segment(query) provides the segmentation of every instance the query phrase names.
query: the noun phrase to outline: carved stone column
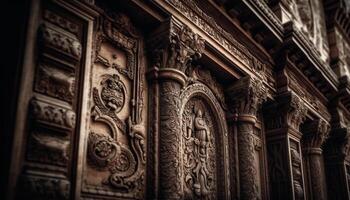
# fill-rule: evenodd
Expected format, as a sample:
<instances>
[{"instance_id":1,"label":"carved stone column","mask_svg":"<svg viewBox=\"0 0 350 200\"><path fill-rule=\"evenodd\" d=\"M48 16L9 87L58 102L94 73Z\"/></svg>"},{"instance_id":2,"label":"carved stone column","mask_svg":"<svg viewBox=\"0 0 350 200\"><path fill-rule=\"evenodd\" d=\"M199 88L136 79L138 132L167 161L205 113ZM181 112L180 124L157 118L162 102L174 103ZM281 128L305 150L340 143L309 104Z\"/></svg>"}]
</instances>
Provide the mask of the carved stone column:
<instances>
[{"instance_id":1,"label":"carved stone column","mask_svg":"<svg viewBox=\"0 0 350 200\"><path fill-rule=\"evenodd\" d=\"M153 150L159 152L159 157L157 161L158 168L153 170L159 170L158 175L159 179L154 181L153 185L157 187L158 191L149 192L149 198L172 199L179 199L183 198L183 188L181 156L181 147L180 106L180 101L179 96L181 88L186 84L187 78L185 71L192 61L199 58L204 47L204 40L194 33L186 26L180 24L175 19L171 18L168 22L164 23L154 34L149 42L151 49L155 49L152 53L153 60L153 64L152 68L149 72L149 79L157 81L158 86L155 86L158 90L159 97L157 101L159 102L159 133L152 134L158 138L158 149ZM150 186L148 190L153 190ZM157 177L152 178L157 179Z\"/></svg>"},{"instance_id":2,"label":"carved stone column","mask_svg":"<svg viewBox=\"0 0 350 200\"><path fill-rule=\"evenodd\" d=\"M264 107L264 117L265 123L268 154L268 158L271 199L305 199L305 194L303 174L302 159L300 144L301 134L299 130L300 124L306 119L307 109L303 101L296 95L292 92L287 92L276 97L276 101Z\"/></svg>"},{"instance_id":3,"label":"carved stone column","mask_svg":"<svg viewBox=\"0 0 350 200\"><path fill-rule=\"evenodd\" d=\"M258 80L248 77L240 79L235 85L228 90L233 101L234 109L237 117L238 137L239 170L240 184L240 189L241 199L260 199L261 195L258 191L258 176L254 160L255 147L254 140L253 131L257 118L257 111L262 102L267 98L266 90L262 82Z\"/></svg>"},{"instance_id":4,"label":"carved stone column","mask_svg":"<svg viewBox=\"0 0 350 200\"><path fill-rule=\"evenodd\" d=\"M308 177L309 198L312 199L323 200L327 199L326 184L322 151L321 146L325 140L328 136L330 128L329 124L325 121L321 120L315 120L308 124L302 129L303 135L302 141L303 145L303 152L305 163L306 173Z\"/></svg>"},{"instance_id":5,"label":"carved stone column","mask_svg":"<svg viewBox=\"0 0 350 200\"><path fill-rule=\"evenodd\" d=\"M327 193L329 199L350 199L350 187L349 181L350 167L349 163L350 157L350 124L346 122L346 120L343 112L338 98L331 103L330 113L331 111L332 116L330 136L327 140L324 146L324 154L325 164L327 183Z\"/></svg>"}]
</instances>

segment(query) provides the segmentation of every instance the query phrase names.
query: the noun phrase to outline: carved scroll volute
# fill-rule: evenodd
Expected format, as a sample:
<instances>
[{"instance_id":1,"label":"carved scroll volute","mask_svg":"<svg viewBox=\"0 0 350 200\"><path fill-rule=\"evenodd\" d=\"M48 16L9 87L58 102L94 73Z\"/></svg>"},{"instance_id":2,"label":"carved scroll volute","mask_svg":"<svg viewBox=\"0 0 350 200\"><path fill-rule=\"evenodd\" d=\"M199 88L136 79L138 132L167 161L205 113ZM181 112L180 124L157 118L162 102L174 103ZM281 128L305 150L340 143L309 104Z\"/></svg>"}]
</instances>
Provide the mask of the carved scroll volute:
<instances>
[{"instance_id":1,"label":"carved scroll volute","mask_svg":"<svg viewBox=\"0 0 350 200\"><path fill-rule=\"evenodd\" d=\"M260 199L262 194L259 194L259 177L256 167L257 169L254 158L255 154L254 125L256 121L257 112L262 103L267 97L266 89L261 81L250 77L245 77L240 80L228 90L231 99L234 112L237 117L238 137L239 170L241 197L243 199Z\"/></svg>"},{"instance_id":2,"label":"carved scroll volute","mask_svg":"<svg viewBox=\"0 0 350 200\"><path fill-rule=\"evenodd\" d=\"M181 103L179 97L181 89L186 85L188 78L185 73L187 68L191 65L193 60L199 59L204 48L204 40L197 35L188 27L179 23L176 19L172 18L160 26L150 38L148 42L149 49L154 49L151 56L153 61L152 66L148 74L148 79L153 80L153 84L158 85L156 90L159 90L159 96L154 99L154 104L159 103L159 122L159 140L155 141L159 144L159 155L158 159L159 167L159 183L155 183L157 188L159 184L159 191L155 191L155 195L159 195L159 198L172 199L181 199L184 195L182 186L183 182L181 175L181 156L180 158L181 138L180 111ZM158 151L156 148L152 151Z\"/></svg>"}]
</instances>

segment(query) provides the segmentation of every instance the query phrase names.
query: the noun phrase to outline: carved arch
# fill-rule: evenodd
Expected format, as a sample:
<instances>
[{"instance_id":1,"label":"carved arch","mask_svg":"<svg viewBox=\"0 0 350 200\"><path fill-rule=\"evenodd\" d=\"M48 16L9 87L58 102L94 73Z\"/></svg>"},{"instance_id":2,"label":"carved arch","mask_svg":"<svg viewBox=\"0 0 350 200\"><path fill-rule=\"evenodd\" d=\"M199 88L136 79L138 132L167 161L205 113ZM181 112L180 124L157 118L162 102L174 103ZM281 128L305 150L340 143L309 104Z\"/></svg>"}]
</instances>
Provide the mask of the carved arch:
<instances>
[{"instance_id":1,"label":"carved arch","mask_svg":"<svg viewBox=\"0 0 350 200\"><path fill-rule=\"evenodd\" d=\"M183 155L182 158L182 171L184 179L184 190L185 198L194 199L210 199L214 198L225 199L229 199L229 182L228 151L228 131L225 114L223 108L211 90L205 85L201 83L195 83L183 89L180 95L181 106L180 109L180 125L182 132L181 146ZM208 118L204 119L206 114L204 112L211 116L212 124L216 129L212 128L209 132L213 131L203 145L209 144L205 148L214 148L214 155L207 154L208 156L208 160L204 159L204 161L197 158L194 153L190 159L198 159L194 163L208 162L209 164L213 158L209 156L215 156L214 161L215 170L212 178L214 182L216 189L208 192L214 192L218 195L205 196L205 192L195 191L199 187L192 179L192 188L188 188L187 182L191 179L186 171L186 167L191 167L198 170L198 163L193 166L186 166L186 159L188 159L188 145L192 146L202 144L201 138L195 138L198 136L192 136L192 138L184 132L184 126L187 126L186 121L184 118L188 104L192 101L202 101L206 110L202 112L204 121L210 121ZM193 111L193 119L198 117L197 111ZM186 189L192 191L191 194L196 196L188 196L188 190L186 194ZM215 180L215 178L223 178L223 180ZM214 143L214 146L210 146L210 143ZM204 147L196 147L200 149ZM195 151L195 147L191 149ZM202 170L206 172L206 169ZM209 179L211 177L205 177Z\"/></svg>"}]
</instances>

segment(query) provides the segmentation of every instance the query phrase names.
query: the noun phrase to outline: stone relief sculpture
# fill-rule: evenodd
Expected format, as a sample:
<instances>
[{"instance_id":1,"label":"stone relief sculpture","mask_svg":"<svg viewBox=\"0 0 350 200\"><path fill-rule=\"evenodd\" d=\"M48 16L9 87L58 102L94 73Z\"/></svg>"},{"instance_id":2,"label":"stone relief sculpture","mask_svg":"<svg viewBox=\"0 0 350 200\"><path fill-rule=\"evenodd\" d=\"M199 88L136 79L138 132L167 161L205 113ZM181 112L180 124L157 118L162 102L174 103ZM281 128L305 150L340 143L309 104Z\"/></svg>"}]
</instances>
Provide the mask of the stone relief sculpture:
<instances>
[{"instance_id":1,"label":"stone relief sculpture","mask_svg":"<svg viewBox=\"0 0 350 200\"><path fill-rule=\"evenodd\" d=\"M184 134L185 144L185 156L184 160L185 176L185 183L187 189L186 194L193 199L212 199L215 188L215 178L213 170L215 169L215 156L214 147L211 129L212 124L204 118L202 108L195 108L188 105L185 112L187 113L184 117L186 126ZM194 103L190 105L195 106Z\"/></svg>"}]
</instances>

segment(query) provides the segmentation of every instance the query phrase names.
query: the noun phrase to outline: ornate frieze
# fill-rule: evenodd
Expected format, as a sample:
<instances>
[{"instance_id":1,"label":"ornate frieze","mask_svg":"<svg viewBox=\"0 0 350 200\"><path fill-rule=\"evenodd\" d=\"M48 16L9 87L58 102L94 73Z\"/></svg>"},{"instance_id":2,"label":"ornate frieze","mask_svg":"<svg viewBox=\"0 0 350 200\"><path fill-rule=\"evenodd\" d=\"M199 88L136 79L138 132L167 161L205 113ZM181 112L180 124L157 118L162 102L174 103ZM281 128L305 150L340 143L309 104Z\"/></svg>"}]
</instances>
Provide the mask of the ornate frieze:
<instances>
[{"instance_id":1,"label":"ornate frieze","mask_svg":"<svg viewBox=\"0 0 350 200\"><path fill-rule=\"evenodd\" d=\"M289 77L288 85L299 97L305 101L305 103L312 107L315 110L327 120L331 120L331 116L326 106L314 95L310 92L304 87L301 86L301 85L294 74L290 72L289 74L288 72L288 79Z\"/></svg>"},{"instance_id":2,"label":"ornate frieze","mask_svg":"<svg viewBox=\"0 0 350 200\"><path fill-rule=\"evenodd\" d=\"M325 18L324 20L323 7L321 1L317 0L292 0L288 3L289 5L290 11L293 17L294 22L299 31L305 36L307 36L306 40L310 41L312 45L317 51L320 56L322 61L328 62L329 52L328 43L328 39L326 33Z\"/></svg>"},{"instance_id":3,"label":"ornate frieze","mask_svg":"<svg viewBox=\"0 0 350 200\"><path fill-rule=\"evenodd\" d=\"M266 68L266 64L262 62L254 56L252 54L248 49L241 44L229 33L225 30L216 22L214 18L210 16L200 9L196 2L192 0L188 1L176 0L167 0L168 3L189 20L195 24L199 28L205 32L205 33L233 55L239 59L243 63L252 71L256 73L257 76L260 76L266 79L266 73L265 75Z\"/></svg>"},{"instance_id":4,"label":"ornate frieze","mask_svg":"<svg viewBox=\"0 0 350 200\"><path fill-rule=\"evenodd\" d=\"M47 21L65 30L70 31L68 32L75 34L73 35L78 35L79 31L78 25L74 23L73 23L65 18L61 16L56 14L56 13L49 10L45 10L44 13L43 18Z\"/></svg>"}]
</instances>

